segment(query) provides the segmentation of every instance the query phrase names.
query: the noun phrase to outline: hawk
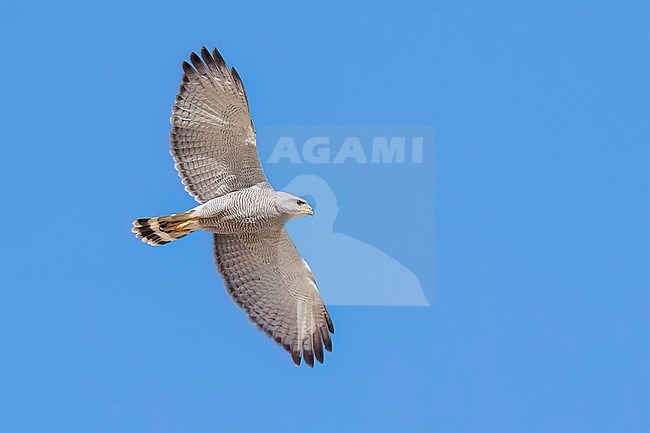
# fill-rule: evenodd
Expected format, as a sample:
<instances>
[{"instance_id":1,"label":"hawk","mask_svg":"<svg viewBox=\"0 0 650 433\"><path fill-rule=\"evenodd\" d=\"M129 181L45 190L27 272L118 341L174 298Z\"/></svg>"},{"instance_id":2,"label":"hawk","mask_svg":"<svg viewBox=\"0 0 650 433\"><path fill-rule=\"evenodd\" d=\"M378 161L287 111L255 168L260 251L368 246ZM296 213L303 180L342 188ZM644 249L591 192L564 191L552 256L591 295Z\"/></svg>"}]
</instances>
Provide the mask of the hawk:
<instances>
[{"instance_id":1,"label":"hawk","mask_svg":"<svg viewBox=\"0 0 650 433\"><path fill-rule=\"evenodd\" d=\"M163 245L181 238L197 230L212 232L215 263L231 299L248 314L249 320L287 351L296 365L300 365L302 358L312 368L315 360L323 364L324 350L332 351L333 323L320 295L310 267L300 255L285 229L285 223L294 218L314 214L311 206L300 197L274 190L265 177L257 152L256 137L242 80L234 68L229 69L221 54L215 49L210 53L204 46L199 55L191 52L190 63L184 61L182 80L172 108L170 143L175 166L187 192L197 200L198 206L185 212L161 217L134 220L132 230L142 241L152 245Z\"/></svg>"}]
</instances>

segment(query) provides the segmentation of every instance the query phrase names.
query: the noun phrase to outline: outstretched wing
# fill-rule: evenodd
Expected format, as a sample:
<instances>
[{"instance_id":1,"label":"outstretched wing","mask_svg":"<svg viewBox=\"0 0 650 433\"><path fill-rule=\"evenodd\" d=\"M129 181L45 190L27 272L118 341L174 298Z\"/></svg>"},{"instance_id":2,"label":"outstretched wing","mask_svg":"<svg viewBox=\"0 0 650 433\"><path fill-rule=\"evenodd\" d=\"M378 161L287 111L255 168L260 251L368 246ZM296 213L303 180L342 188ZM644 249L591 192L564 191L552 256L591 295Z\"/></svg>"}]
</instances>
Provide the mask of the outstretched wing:
<instances>
[{"instance_id":1,"label":"outstretched wing","mask_svg":"<svg viewBox=\"0 0 650 433\"><path fill-rule=\"evenodd\" d=\"M266 181L257 153L256 138L242 81L234 68L229 71L225 61L215 48L211 54L204 46L201 51L201 57L194 53L189 57L193 65L183 62L184 75L172 109L172 130L170 134L171 154L175 161L175 166L187 190L198 202L203 203L221 195Z\"/></svg>"},{"instance_id":2,"label":"outstretched wing","mask_svg":"<svg viewBox=\"0 0 650 433\"><path fill-rule=\"evenodd\" d=\"M284 226L251 234L220 235L214 234L214 249L216 265L223 279L227 290L233 300L247 313L251 322L282 346L290 353L295 364L299 365L302 357L311 368L315 359L322 363L324 357L323 348L332 351L330 333L334 333L333 324L318 291L313 275L309 267L297 251Z\"/></svg>"}]
</instances>

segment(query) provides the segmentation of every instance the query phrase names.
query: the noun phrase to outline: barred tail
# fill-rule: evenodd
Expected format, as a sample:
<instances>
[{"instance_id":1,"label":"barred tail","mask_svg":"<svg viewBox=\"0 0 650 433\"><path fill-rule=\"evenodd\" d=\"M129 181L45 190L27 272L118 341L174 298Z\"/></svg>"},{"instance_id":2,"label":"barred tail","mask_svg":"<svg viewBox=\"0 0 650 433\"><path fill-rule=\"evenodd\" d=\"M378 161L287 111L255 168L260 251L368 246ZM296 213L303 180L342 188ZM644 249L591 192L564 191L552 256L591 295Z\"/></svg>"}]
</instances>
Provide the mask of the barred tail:
<instances>
[{"instance_id":1,"label":"barred tail","mask_svg":"<svg viewBox=\"0 0 650 433\"><path fill-rule=\"evenodd\" d=\"M138 219L133 222L133 227L131 231L136 234L136 237L151 245L163 245L183 237L199 228L198 218L195 214L195 210L190 211L178 214L154 218L148 218Z\"/></svg>"}]
</instances>

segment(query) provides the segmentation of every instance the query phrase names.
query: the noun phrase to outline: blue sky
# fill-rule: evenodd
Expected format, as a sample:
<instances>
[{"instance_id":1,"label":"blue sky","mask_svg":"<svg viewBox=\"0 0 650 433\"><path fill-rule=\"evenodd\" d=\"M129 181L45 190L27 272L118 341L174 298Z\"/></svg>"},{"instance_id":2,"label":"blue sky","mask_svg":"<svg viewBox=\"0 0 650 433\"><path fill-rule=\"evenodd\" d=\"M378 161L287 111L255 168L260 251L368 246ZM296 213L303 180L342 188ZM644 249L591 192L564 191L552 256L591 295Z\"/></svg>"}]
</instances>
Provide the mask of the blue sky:
<instances>
[{"instance_id":1,"label":"blue sky","mask_svg":"<svg viewBox=\"0 0 650 433\"><path fill-rule=\"evenodd\" d=\"M550 432L647 432L650 428L650 174L650 60L650 7L644 2L466 2L329 3L306 7L301 2L217 4L213 2L57 2L6 3L0 16L3 154L0 320L0 432L146 432L271 431ZM419 275L432 307L330 307L336 327L333 351L317 369L293 368L289 357L246 322L244 315L229 301L214 269L209 236L198 234L161 249L147 248L128 232L133 218L180 211L195 203L183 191L167 151L168 117L184 59L203 44L217 46L243 77L257 126L431 126L435 132L435 159L428 159L433 190L404 176L405 170L387 166L374 171L354 170L358 179L379 179L364 192L338 187L339 224L336 229L389 253ZM376 218L376 206L390 191L415 210L392 225ZM279 187L290 180L281 163L266 167L268 176Z\"/></svg>"}]
</instances>

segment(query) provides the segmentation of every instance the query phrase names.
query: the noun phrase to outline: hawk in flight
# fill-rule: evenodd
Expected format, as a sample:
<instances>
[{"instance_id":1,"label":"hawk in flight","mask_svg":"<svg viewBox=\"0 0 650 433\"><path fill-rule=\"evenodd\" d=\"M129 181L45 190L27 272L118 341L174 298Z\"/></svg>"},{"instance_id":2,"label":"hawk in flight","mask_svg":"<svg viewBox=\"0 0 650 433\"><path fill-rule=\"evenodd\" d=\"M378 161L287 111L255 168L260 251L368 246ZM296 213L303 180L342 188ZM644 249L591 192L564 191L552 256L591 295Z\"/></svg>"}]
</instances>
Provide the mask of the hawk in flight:
<instances>
[{"instance_id":1,"label":"hawk in flight","mask_svg":"<svg viewBox=\"0 0 650 433\"><path fill-rule=\"evenodd\" d=\"M284 227L286 221L314 213L305 200L288 193L274 190L265 177L256 149L256 137L242 80L234 68L229 68L216 48L211 53L203 46L200 56L193 52L190 57L191 64L183 62L182 82L172 108L170 142L176 169L186 189L200 204L189 211L162 217L138 219L133 222L133 231L142 241L152 245L163 245L181 238L197 230L212 232L216 266L233 301L247 313L250 321L288 352L297 366L303 360L312 368L314 361L323 362L325 350L332 351L331 333L335 333L332 322L318 291L311 269L300 255Z\"/></svg>"}]
</instances>

